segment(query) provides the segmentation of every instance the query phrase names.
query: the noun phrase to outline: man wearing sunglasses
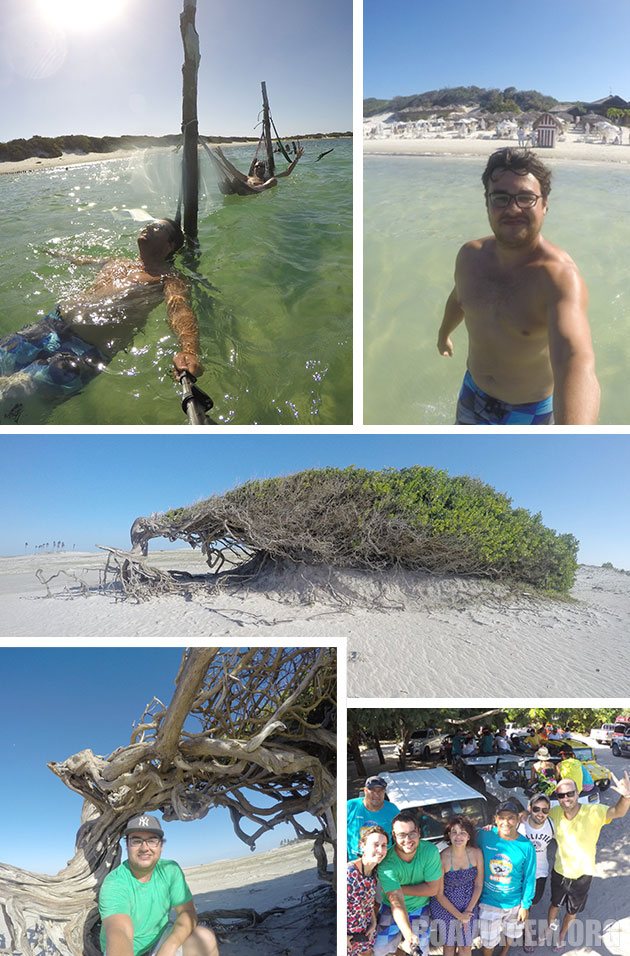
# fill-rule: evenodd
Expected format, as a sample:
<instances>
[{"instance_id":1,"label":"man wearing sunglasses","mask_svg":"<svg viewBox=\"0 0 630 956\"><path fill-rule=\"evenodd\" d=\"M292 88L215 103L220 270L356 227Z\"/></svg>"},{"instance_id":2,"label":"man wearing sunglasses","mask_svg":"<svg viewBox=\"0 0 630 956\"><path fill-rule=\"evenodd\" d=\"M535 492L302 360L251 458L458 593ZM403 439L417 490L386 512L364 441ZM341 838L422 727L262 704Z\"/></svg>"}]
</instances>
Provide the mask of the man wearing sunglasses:
<instances>
[{"instance_id":1,"label":"man wearing sunglasses","mask_svg":"<svg viewBox=\"0 0 630 956\"><path fill-rule=\"evenodd\" d=\"M555 832L553 824L549 818L551 806L549 798L543 794L537 794L529 801L527 818L518 825L518 832L529 840L532 844L536 853L536 876L535 893L532 902L532 906L538 903L542 898L549 871L548 849ZM525 952L530 953L535 951L536 945L533 928L526 924L525 929L526 941L524 947Z\"/></svg>"},{"instance_id":2,"label":"man wearing sunglasses","mask_svg":"<svg viewBox=\"0 0 630 956\"><path fill-rule=\"evenodd\" d=\"M555 829L557 851L551 878L551 904L548 916L550 929L554 932L558 929L558 913L562 904L566 910L553 952L562 952L566 945L566 938L570 926L578 914L584 910L596 864L596 850L601 828L612 821L624 817L630 808L630 776L626 770L621 781L613 775L611 788L621 796L614 806L599 804L580 804L578 791L574 781L568 777L559 781L554 794L560 805L552 808L549 815Z\"/></svg>"},{"instance_id":3,"label":"man wearing sunglasses","mask_svg":"<svg viewBox=\"0 0 630 956\"><path fill-rule=\"evenodd\" d=\"M453 356L452 332L465 320L469 341L467 370L458 401L456 423L498 425L595 424L598 420L600 392L596 376L590 330L586 312L587 290L576 265L567 253L545 240L541 234L551 186L551 172L530 150L505 148L492 153L482 177L489 221L494 235L465 243L456 260L454 288L447 301L437 344L441 356Z\"/></svg>"},{"instance_id":4,"label":"man wearing sunglasses","mask_svg":"<svg viewBox=\"0 0 630 956\"><path fill-rule=\"evenodd\" d=\"M217 940L211 930L197 925L196 913L191 893L181 869L175 861L161 859L164 837L164 833L156 817L143 813L130 819L124 832L129 859L110 872L103 882L99 895L99 911L102 923L100 938L101 951L107 956L212 956L218 956ZM175 922L169 922L170 911L175 910Z\"/></svg>"}]
</instances>

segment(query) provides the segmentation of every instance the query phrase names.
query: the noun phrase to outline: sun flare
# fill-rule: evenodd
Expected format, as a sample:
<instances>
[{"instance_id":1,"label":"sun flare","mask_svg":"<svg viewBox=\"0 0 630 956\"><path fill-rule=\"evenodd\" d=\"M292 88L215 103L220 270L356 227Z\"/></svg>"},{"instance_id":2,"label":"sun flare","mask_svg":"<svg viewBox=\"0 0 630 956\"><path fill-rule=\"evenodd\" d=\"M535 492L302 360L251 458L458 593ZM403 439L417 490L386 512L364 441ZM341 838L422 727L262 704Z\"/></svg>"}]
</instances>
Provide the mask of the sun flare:
<instances>
[{"instance_id":1,"label":"sun flare","mask_svg":"<svg viewBox=\"0 0 630 956\"><path fill-rule=\"evenodd\" d=\"M121 15L128 2L128 0L81 0L38 0L38 7L43 17L65 30L81 32L96 31Z\"/></svg>"}]
</instances>

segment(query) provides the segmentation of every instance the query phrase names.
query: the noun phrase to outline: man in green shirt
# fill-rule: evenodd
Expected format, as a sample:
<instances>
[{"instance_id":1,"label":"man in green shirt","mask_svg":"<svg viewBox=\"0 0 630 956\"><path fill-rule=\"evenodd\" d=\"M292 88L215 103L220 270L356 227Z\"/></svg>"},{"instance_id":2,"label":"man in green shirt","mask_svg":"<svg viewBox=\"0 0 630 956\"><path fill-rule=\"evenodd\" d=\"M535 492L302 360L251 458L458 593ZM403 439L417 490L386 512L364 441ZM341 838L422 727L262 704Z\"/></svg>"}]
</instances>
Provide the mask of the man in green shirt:
<instances>
[{"instance_id":1,"label":"man in green shirt","mask_svg":"<svg viewBox=\"0 0 630 956\"><path fill-rule=\"evenodd\" d=\"M439 851L432 843L420 839L417 817L413 810L403 810L392 821L393 846L379 866L378 876L382 888L384 901L380 911L376 939L374 945L374 956L383 956L396 950L398 945L404 951L422 956L428 956L430 930L429 897L436 895L440 888L442 877L442 866Z\"/></svg>"},{"instance_id":2,"label":"man in green shirt","mask_svg":"<svg viewBox=\"0 0 630 956\"><path fill-rule=\"evenodd\" d=\"M211 930L197 925L197 917L191 893L181 869L175 861L161 859L164 837L164 833L156 817L143 813L130 819L124 832L129 859L110 872L103 882L99 895L99 910L102 923L100 945L105 956L218 956L217 941ZM174 909L177 917L173 923L169 923L169 913Z\"/></svg>"}]
</instances>

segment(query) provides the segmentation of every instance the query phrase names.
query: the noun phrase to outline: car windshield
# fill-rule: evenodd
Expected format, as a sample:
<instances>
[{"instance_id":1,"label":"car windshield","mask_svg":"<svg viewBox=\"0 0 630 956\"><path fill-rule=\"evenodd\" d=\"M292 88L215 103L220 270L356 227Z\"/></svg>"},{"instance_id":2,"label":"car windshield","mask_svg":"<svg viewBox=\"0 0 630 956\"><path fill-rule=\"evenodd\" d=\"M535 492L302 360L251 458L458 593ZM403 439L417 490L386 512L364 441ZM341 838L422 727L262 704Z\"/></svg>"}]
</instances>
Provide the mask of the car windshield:
<instances>
[{"instance_id":1,"label":"car windshield","mask_svg":"<svg viewBox=\"0 0 630 956\"><path fill-rule=\"evenodd\" d=\"M579 747L581 748L574 747L573 750L576 758L582 761L589 761L594 759L594 754L592 748L586 747Z\"/></svg>"},{"instance_id":2,"label":"car windshield","mask_svg":"<svg viewBox=\"0 0 630 956\"><path fill-rule=\"evenodd\" d=\"M443 838L445 824L454 817L460 815L470 819L476 827L483 826L486 822L485 811L486 805L484 800L471 798L464 800L425 806L417 808L419 818L421 835L425 839L438 839Z\"/></svg>"}]
</instances>

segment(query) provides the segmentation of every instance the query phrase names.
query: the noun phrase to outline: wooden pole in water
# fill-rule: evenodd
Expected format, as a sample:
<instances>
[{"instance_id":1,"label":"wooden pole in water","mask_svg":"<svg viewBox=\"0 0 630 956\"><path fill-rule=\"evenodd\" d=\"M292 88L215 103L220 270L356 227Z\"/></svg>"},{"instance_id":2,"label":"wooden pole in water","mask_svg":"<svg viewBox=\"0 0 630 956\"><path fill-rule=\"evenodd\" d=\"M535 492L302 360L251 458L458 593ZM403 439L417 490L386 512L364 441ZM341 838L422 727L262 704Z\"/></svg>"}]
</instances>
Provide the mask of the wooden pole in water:
<instances>
[{"instance_id":1,"label":"wooden pole in water","mask_svg":"<svg viewBox=\"0 0 630 956\"><path fill-rule=\"evenodd\" d=\"M195 240L198 234L198 183L199 179L197 95L198 73L200 59L199 38L195 25L196 7L196 0L184 0L182 13L180 17L180 26L184 50L184 61L182 69L183 81L182 128L183 138L183 171L182 182L183 216L183 231L188 238Z\"/></svg>"},{"instance_id":2,"label":"wooden pole in water","mask_svg":"<svg viewBox=\"0 0 630 956\"><path fill-rule=\"evenodd\" d=\"M267 155L267 163L268 167L267 174L267 178L273 177L275 169L271 131L269 111L269 104L267 96L266 82L262 81L261 85L263 102L263 128L265 139Z\"/></svg>"}]
</instances>

